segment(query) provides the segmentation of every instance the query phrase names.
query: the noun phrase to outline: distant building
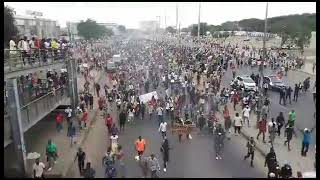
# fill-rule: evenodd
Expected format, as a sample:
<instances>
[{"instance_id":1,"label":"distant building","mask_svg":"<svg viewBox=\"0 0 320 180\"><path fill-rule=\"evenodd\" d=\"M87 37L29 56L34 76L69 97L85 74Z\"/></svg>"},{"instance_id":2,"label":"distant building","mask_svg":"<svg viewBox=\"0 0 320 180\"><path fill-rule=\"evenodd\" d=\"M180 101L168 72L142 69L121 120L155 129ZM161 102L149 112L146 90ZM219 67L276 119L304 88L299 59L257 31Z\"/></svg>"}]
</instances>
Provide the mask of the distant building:
<instances>
[{"instance_id":1,"label":"distant building","mask_svg":"<svg viewBox=\"0 0 320 180\"><path fill-rule=\"evenodd\" d=\"M107 29L111 29L113 31L114 35L118 35L119 34L118 27L119 25L115 23L99 23L97 24L105 26Z\"/></svg>"},{"instance_id":2,"label":"distant building","mask_svg":"<svg viewBox=\"0 0 320 180\"><path fill-rule=\"evenodd\" d=\"M78 34L77 25L78 27L79 22L67 22L67 30L68 36L72 36L70 38L71 40L75 40L80 39L79 35Z\"/></svg>"},{"instance_id":3,"label":"distant building","mask_svg":"<svg viewBox=\"0 0 320 180\"><path fill-rule=\"evenodd\" d=\"M141 21L140 24L140 28L142 31L149 32L153 32L157 31L160 27L160 26L158 21Z\"/></svg>"},{"instance_id":4,"label":"distant building","mask_svg":"<svg viewBox=\"0 0 320 180\"><path fill-rule=\"evenodd\" d=\"M18 29L19 33L18 35L22 36L33 37L31 36L36 36L40 38L58 38L60 32L60 28L57 23L57 21L41 18L37 18L29 16L22 16L16 15L15 17L14 15L15 22L14 22Z\"/></svg>"}]
</instances>

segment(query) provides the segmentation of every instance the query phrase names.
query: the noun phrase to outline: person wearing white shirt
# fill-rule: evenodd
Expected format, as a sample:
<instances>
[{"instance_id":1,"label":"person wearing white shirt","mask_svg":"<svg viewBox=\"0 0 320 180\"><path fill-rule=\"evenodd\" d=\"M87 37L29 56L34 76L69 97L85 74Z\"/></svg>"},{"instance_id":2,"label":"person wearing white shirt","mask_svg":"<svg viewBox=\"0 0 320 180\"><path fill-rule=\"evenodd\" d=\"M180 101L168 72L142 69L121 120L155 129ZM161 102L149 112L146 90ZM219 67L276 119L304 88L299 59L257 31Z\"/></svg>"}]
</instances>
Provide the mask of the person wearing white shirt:
<instances>
[{"instance_id":1,"label":"person wearing white shirt","mask_svg":"<svg viewBox=\"0 0 320 180\"><path fill-rule=\"evenodd\" d=\"M247 120L248 126L249 128L250 126L249 120L250 122L249 118L250 114L250 110L249 106L247 106L243 109L242 113L243 111L243 121L246 122Z\"/></svg>"},{"instance_id":2,"label":"person wearing white shirt","mask_svg":"<svg viewBox=\"0 0 320 180\"><path fill-rule=\"evenodd\" d=\"M72 109L68 106L67 110L66 108L65 111L66 115L67 113L67 119L68 125L70 123L72 115Z\"/></svg>"},{"instance_id":3,"label":"person wearing white shirt","mask_svg":"<svg viewBox=\"0 0 320 180\"><path fill-rule=\"evenodd\" d=\"M10 40L9 45L10 55L10 59L9 63L12 65L10 65L11 67L14 66L15 68L17 58L16 55L17 53L16 48L16 44L14 40Z\"/></svg>"},{"instance_id":4,"label":"person wearing white shirt","mask_svg":"<svg viewBox=\"0 0 320 180\"><path fill-rule=\"evenodd\" d=\"M162 121L159 126L159 130L158 128L159 132L161 132L163 139L166 135L167 127L167 123L162 120Z\"/></svg>"},{"instance_id":5,"label":"person wearing white shirt","mask_svg":"<svg viewBox=\"0 0 320 180\"><path fill-rule=\"evenodd\" d=\"M29 44L27 42L27 38L25 35L24 38L19 41L18 45L18 49L22 51L22 58L24 66L26 64L25 62L25 58L28 58L28 54L30 47L29 49Z\"/></svg>"},{"instance_id":6,"label":"person wearing white shirt","mask_svg":"<svg viewBox=\"0 0 320 180\"><path fill-rule=\"evenodd\" d=\"M44 178L43 173L43 172L45 168L45 167L44 163L40 162L39 158L37 158L34 165L33 166L33 172L34 178Z\"/></svg>"},{"instance_id":7,"label":"person wearing white shirt","mask_svg":"<svg viewBox=\"0 0 320 180\"><path fill-rule=\"evenodd\" d=\"M242 124L242 119L239 115L239 113L236 113L234 119L234 123L235 135L237 136L236 132L237 134L237 131L239 135L240 133L240 132L243 122Z\"/></svg>"},{"instance_id":8,"label":"person wearing white shirt","mask_svg":"<svg viewBox=\"0 0 320 180\"><path fill-rule=\"evenodd\" d=\"M160 105L157 109L158 119L159 125L163 120L163 109Z\"/></svg>"}]
</instances>

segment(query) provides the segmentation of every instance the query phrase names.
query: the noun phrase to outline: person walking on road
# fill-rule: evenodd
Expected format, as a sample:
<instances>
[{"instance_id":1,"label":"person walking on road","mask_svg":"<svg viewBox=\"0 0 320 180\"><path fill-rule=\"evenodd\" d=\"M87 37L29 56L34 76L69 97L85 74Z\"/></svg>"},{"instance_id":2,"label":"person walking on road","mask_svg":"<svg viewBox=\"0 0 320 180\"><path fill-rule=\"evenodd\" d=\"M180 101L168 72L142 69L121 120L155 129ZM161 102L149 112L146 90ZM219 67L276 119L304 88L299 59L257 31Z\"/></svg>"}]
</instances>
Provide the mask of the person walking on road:
<instances>
[{"instance_id":1,"label":"person walking on road","mask_svg":"<svg viewBox=\"0 0 320 180\"><path fill-rule=\"evenodd\" d=\"M91 178L89 179L95 178L96 171L91 167L91 163L89 162L87 162L86 167L83 172L84 179L85 178Z\"/></svg>"},{"instance_id":2,"label":"person walking on road","mask_svg":"<svg viewBox=\"0 0 320 180\"><path fill-rule=\"evenodd\" d=\"M277 126L277 130L278 136L280 136L282 127L284 126L285 122L284 115L283 117L283 112L280 112L276 119Z\"/></svg>"},{"instance_id":3,"label":"person walking on road","mask_svg":"<svg viewBox=\"0 0 320 180\"><path fill-rule=\"evenodd\" d=\"M285 99L288 100L289 98L289 103L291 106L291 94L293 90L292 89L290 85L287 89L286 87L286 95Z\"/></svg>"},{"instance_id":4,"label":"person walking on road","mask_svg":"<svg viewBox=\"0 0 320 180\"><path fill-rule=\"evenodd\" d=\"M158 161L156 157L155 158L154 154L151 154L148 160L149 168L151 172L151 178L158 178L158 174L157 174L160 170L160 166Z\"/></svg>"},{"instance_id":5,"label":"person walking on road","mask_svg":"<svg viewBox=\"0 0 320 180\"><path fill-rule=\"evenodd\" d=\"M109 113L108 112L106 119L105 118L105 123L108 129L108 133L111 134L111 128L113 123L113 119Z\"/></svg>"},{"instance_id":6,"label":"person walking on road","mask_svg":"<svg viewBox=\"0 0 320 180\"><path fill-rule=\"evenodd\" d=\"M99 83L95 83L95 87L97 95L97 97L100 97L100 90L101 88Z\"/></svg>"},{"instance_id":7,"label":"person walking on road","mask_svg":"<svg viewBox=\"0 0 320 180\"><path fill-rule=\"evenodd\" d=\"M200 132L201 133L203 128L205 124L205 120L204 115L202 112L198 120L198 121Z\"/></svg>"},{"instance_id":8,"label":"person walking on road","mask_svg":"<svg viewBox=\"0 0 320 180\"><path fill-rule=\"evenodd\" d=\"M126 114L123 109L122 109L119 115L119 119L120 129L120 133L122 129L123 133L124 132L126 120Z\"/></svg>"},{"instance_id":9,"label":"person walking on road","mask_svg":"<svg viewBox=\"0 0 320 180\"><path fill-rule=\"evenodd\" d=\"M84 166L84 163L86 158L86 154L83 150L82 152L82 148L80 146L78 149L78 153L77 151L74 161L76 161L76 159L78 159L78 163L79 173L82 177L83 174Z\"/></svg>"},{"instance_id":10,"label":"person walking on road","mask_svg":"<svg viewBox=\"0 0 320 180\"><path fill-rule=\"evenodd\" d=\"M55 163L58 156L57 151L57 147L55 143L54 144L50 138L48 141L48 143L46 149L47 162L49 163L49 167L48 171L51 171L54 163Z\"/></svg>"},{"instance_id":11,"label":"person walking on road","mask_svg":"<svg viewBox=\"0 0 320 180\"><path fill-rule=\"evenodd\" d=\"M86 108L83 113L82 120L84 123L84 129L88 128L87 127L88 117L88 111Z\"/></svg>"},{"instance_id":12,"label":"person walking on road","mask_svg":"<svg viewBox=\"0 0 320 180\"><path fill-rule=\"evenodd\" d=\"M139 159L140 159L144 152L146 147L146 143L144 139L143 140L141 136L139 136L137 141L135 142L135 146L137 153L138 157L139 155Z\"/></svg>"},{"instance_id":13,"label":"person walking on road","mask_svg":"<svg viewBox=\"0 0 320 180\"><path fill-rule=\"evenodd\" d=\"M287 145L288 149L289 152L291 150L290 146L290 142L292 138L293 132L293 126L287 125L285 131L285 135L287 138L285 142L284 141L284 145Z\"/></svg>"},{"instance_id":14,"label":"person walking on road","mask_svg":"<svg viewBox=\"0 0 320 180\"><path fill-rule=\"evenodd\" d=\"M273 146L274 140L276 136L277 131L276 127L276 123L274 122L274 118L271 118L271 122L268 123L269 139L269 143L271 143L272 148Z\"/></svg>"},{"instance_id":15,"label":"person walking on road","mask_svg":"<svg viewBox=\"0 0 320 180\"><path fill-rule=\"evenodd\" d=\"M75 125L73 121L71 121L69 126L68 129L68 135L70 138L70 146L72 147L75 143L74 139L76 135L76 129Z\"/></svg>"},{"instance_id":16,"label":"person walking on road","mask_svg":"<svg viewBox=\"0 0 320 180\"><path fill-rule=\"evenodd\" d=\"M224 123L225 127L225 131L231 133L230 129L231 125L231 120L229 110L227 105L225 105L223 112L224 119L225 121L225 125Z\"/></svg>"},{"instance_id":17,"label":"person walking on road","mask_svg":"<svg viewBox=\"0 0 320 180\"><path fill-rule=\"evenodd\" d=\"M216 156L216 160L221 159L222 159L222 154L224 146L225 133L224 129L223 129L221 124L218 124L216 129L215 130L215 146Z\"/></svg>"},{"instance_id":18,"label":"person walking on road","mask_svg":"<svg viewBox=\"0 0 320 180\"><path fill-rule=\"evenodd\" d=\"M71 121L72 115L72 110L69 105L66 110L65 108L65 112L67 115L67 121L69 127Z\"/></svg>"},{"instance_id":19,"label":"person walking on road","mask_svg":"<svg viewBox=\"0 0 320 180\"><path fill-rule=\"evenodd\" d=\"M38 157L35 161L35 164L33 166L33 177L36 179L44 179L43 170L44 172L45 167L44 163L40 162L40 160Z\"/></svg>"},{"instance_id":20,"label":"person walking on road","mask_svg":"<svg viewBox=\"0 0 320 180\"><path fill-rule=\"evenodd\" d=\"M288 115L288 121L286 125L286 126L289 125L289 126L294 127L295 122L296 118L296 112L293 110L289 112ZM296 136L296 134L294 130L294 128L293 128L293 132Z\"/></svg>"},{"instance_id":21,"label":"person walking on road","mask_svg":"<svg viewBox=\"0 0 320 180\"><path fill-rule=\"evenodd\" d=\"M248 126L249 128L250 126L250 122L249 124L250 118L249 120L250 112L251 111L248 104L246 107L245 106L242 112L243 114L243 119L244 123L247 122Z\"/></svg>"},{"instance_id":22,"label":"person walking on road","mask_svg":"<svg viewBox=\"0 0 320 180\"><path fill-rule=\"evenodd\" d=\"M245 160L251 156L251 160L250 165L251 167L255 167L253 166L254 154L254 153L256 145L256 144L253 137L250 137L250 139L247 143L247 146L248 150L247 154L244 158L244 160Z\"/></svg>"},{"instance_id":23,"label":"person walking on road","mask_svg":"<svg viewBox=\"0 0 320 180\"><path fill-rule=\"evenodd\" d=\"M298 84L295 84L294 93L294 99L292 99L296 102L297 102L299 94L300 89L299 88Z\"/></svg>"},{"instance_id":24,"label":"person walking on road","mask_svg":"<svg viewBox=\"0 0 320 180\"><path fill-rule=\"evenodd\" d=\"M58 115L56 117L56 128L59 133L61 131L63 127L62 126L62 122L64 117L63 117L62 113L58 113Z\"/></svg>"},{"instance_id":25,"label":"person walking on road","mask_svg":"<svg viewBox=\"0 0 320 180\"><path fill-rule=\"evenodd\" d=\"M162 122L160 124L158 131L161 132L162 137L165 138L166 136L167 127L167 123L162 120Z\"/></svg>"},{"instance_id":26,"label":"person walking on road","mask_svg":"<svg viewBox=\"0 0 320 180\"><path fill-rule=\"evenodd\" d=\"M264 96L268 96L268 94L269 84L266 82L265 81L263 85L264 91Z\"/></svg>"},{"instance_id":27,"label":"person walking on road","mask_svg":"<svg viewBox=\"0 0 320 180\"><path fill-rule=\"evenodd\" d=\"M121 145L118 145L117 152L115 155L116 155L116 158L119 164L119 173L121 178L126 178L126 172L124 160L124 153Z\"/></svg>"},{"instance_id":28,"label":"person walking on road","mask_svg":"<svg viewBox=\"0 0 320 180\"><path fill-rule=\"evenodd\" d=\"M169 142L166 136L164 136L164 138L160 151L162 152L163 158L163 164L164 164L163 168L164 166L163 171L166 172L167 170L167 164L169 160L169 152L170 148L169 146Z\"/></svg>"},{"instance_id":29,"label":"person walking on road","mask_svg":"<svg viewBox=\"0 0 320 180\"><path fill-rule=\"evenodd\" d=\"M267 129L267 121L265 117L264 117L259 121L258 122L258 127L259 131L256 138L257 138L258 141L259 139L260 134L262 134L263 138L263 143L266 143L265 138L265 133Z\"/></svg>"},{"instance_id":30,"label":"person walking on road","mask_svg":"<svg viewBox=\"0 0 320 180\"><path fill-rule=\"evenodd\" d=\"M278 165L276 155L273 148L273 147L270 148L270 152L266 155L265 160L264 168L265 167L267 166L268 170L268 178L270 178L270 173L275 173L273 174L277 175L277 167Z\"/></svg>"},{"instance_id":31,"label":"person walking on road","mask_svg":"<svg viewBox=\"0 0 320 180\"><path fill-rule=\"evenodd\" d=\"M285 88L280 88L280 93L279 103L281 106L281 102L283 102L284 107L286 104L286 100L285 96L286 98L286 93Z\"/></svg>"},{"instance_id":32,"label":"person walking on road","mask_svg":"<svg viewBox=\"0 0 320 180\"><path fill-rule=\"evenodd\" d=\"M89 106L91 110L93 109L94 99L92 94L90 92L89 97Z\"/></svg>"},{"instance_id":33,"label":"person walking on road","mask_svg":"<svg viewBox=\"0 0 320 180\"><path fill-rule=\"evenodd\" d=\"M234 119L234 123L233 121L234 125L235 134L236 136L241 133L240 132L240 131L243 124L242 118L240 117L238 111L235 115ZM238 131L238 134L237 133Z\"/></svg>"},{"instance_id":34,"label":"person walking on road","mask_svg":"<svg viewBox=\"0 0 320 180\"><path fill-rule=\"evenodd\" d=\"M311 135L312 133L315 128L314 126L310 131L308 128L303 129L305 130L299 129L300 131L303 135L302 145L301 152L301 156L307 156L308 148L309 150L309 145L311 141Z\"/></svg>"}]
</instances>

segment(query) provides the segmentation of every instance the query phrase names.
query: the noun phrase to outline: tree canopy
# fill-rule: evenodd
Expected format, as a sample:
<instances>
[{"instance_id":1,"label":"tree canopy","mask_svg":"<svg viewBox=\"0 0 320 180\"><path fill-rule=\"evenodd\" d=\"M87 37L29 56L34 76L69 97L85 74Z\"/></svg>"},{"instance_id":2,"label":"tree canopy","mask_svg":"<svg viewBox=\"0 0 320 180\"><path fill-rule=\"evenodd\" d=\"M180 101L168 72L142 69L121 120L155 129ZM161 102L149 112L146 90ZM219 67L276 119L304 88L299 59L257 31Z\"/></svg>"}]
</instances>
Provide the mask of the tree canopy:
<instances>
[{"instance_id":1,"label":"tree canopy","mask_svg":"<svg viewBox=\"0 0 320 180\"><path fill-rule=\"evenodd\" d=\"M85 20L87 21L82 21L78 24L77 28L79 35L83 37L87 40L92 39L98 39L105 36L111 36L113 35L113 31L111 29L107 29L105 26L97 24L96 21L89 19Z\"/></svg>"},{"instance_id":2,"label":"tree canopy","mask_svg":"<svg viewBox=\"0 0 320 180\"><path fill-rule=\"evenodd\" d=\"M172 34L176 33L178 31L176 29L171 26L169 26L166 28L166 32L168 32Z\"/></svg>"},{"instance_id":3,"label":"tree canopy","mask_svg":"<svg viewBox=\"0 0 320 180\"><path fill-rule=\"evenodd\" d=\"M12 38L18 34L18 30L15 24L14 23L14 13L15 15L14 9L11 8L7 6L5 6L4 9L4 40L5 46L8 46L8 43L11 39Z\"/></svg>"},{"instance_id":4,"label":"tree canopy","mask_svg":"<svg viewBox=\"0 0 320 180\"><path fill-rule=\"evenodd\" d=\"M117 27L119 31L123 33L126 32L126 27L124 25L120 25Z\"/></svg>"}]
</instances>

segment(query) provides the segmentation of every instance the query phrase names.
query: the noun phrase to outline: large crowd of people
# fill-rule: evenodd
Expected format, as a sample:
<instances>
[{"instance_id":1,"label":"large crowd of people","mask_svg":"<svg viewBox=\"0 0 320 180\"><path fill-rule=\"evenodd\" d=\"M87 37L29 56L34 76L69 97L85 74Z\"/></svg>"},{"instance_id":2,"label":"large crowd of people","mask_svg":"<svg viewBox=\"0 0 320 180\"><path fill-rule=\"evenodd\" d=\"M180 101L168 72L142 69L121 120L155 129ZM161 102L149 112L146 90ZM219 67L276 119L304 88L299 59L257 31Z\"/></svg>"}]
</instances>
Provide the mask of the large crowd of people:
<instances>
[{"instance_id":1,"label":"large crowd of people","mask_svg":"<svg viewBox=\"0 0 320 180\"><path fill-rule=\"evenodd\" d=\"M246 46L242 46L206 41L201 42L199 47L190 47L171 42L161 40L157 41L145 39L132 39L128 41L114 40L112 46L102 41L93 43L85 42L75 43L72 51L77 57L79 65L88 64L83 70L79 69L85 78L86 83L81 91L80 102L78 110L80 115L79 124L86 128L88 120L88 111L93 105L93 96L89 91L90 84L96 93L98 106L103 113L110 138L110 146L102 159L106 177L112 178L117 176L126 177L122 147L118 142L119 132L124 131L126 123L133 124L137 121L147 119L155 119L159 122L157 130L162 134L161 150L163 157L163 169L165 173L168 167L167 163L169 159L169 140L167 136L167 125L171 123L171 128L174 128L174 124L195 125L202 133L208 126L209 132L213 133L215 141L216 159L222 159L223 145L226 137L231 138L231 127L234 126L234 135L238 135L245 124L252 126L256 123L259 131L256 138L258 140L261 133L264 142L267 129L270 136L268 143L273 143L276 134L280 134L283 126L288 139L285 143L290 147L290 138L296 117L296 113L293 109L288 115L288 119L286 123L282 112L276 120L268 115L271 104L265 93L259 90L248 92L241 88L224 87L221 82L228 68L232 69L234 76L238 72L236 67L247 66L253 66L253 61L260 61L263 51ZM158 173L161 169L157 158L153 153L148 158L144 153L146 146L145 140L140 135L135 143L137 154L136 159L139 163L145 176L158 177ZM91 81L90 69L102 70L107 61L115 54L121 54L123 62L119 65L116 72L108 74L109 85ZM281 169L278 163L272 163L276 156L272 148L266 160L269 170L268 177L292 177L292 170L289 164L285 164ZM95 172L90 163L84 168L85 154L81 148L77 155L80 174L87 178L95 177ZM290 66L289 62L282 63L282 57L281 52L270 52L268 54L268 64L280 64L275 66L271 65L273 69L279 69L280 79L282 71L281 66ZM311 129L302 130L304 137L301 155L306 156L313 128ZM252 168L254 163L255 140L252 136L247 144L248 152L244 159L250 158ZM112 117L110 113L115 103L119 117L120 131L114 121L116 117ZM140 99L141 95L146 94L157 91L149 100ZM229 113L228 102L232 102L235 112L235 116ZM224 122L215 115L220 111L220 107L224 107L222 111ZM260 79L259 75L252 74L253 80L259 85ZM252 123L251 113L257 114L257 121ZM186 140L193 139L189 130L186 134ZM178 132L180 143L184 132ZM105 93L100 93L103 86ZM288 96L284 95L285 101Z\"/></svg>"}]
</instances>

